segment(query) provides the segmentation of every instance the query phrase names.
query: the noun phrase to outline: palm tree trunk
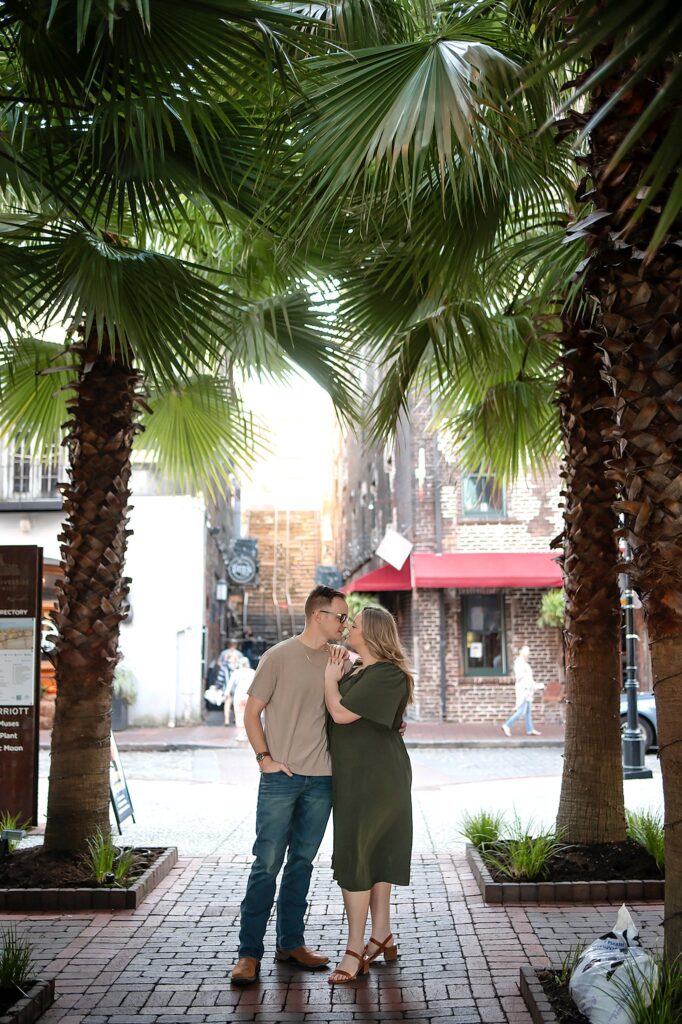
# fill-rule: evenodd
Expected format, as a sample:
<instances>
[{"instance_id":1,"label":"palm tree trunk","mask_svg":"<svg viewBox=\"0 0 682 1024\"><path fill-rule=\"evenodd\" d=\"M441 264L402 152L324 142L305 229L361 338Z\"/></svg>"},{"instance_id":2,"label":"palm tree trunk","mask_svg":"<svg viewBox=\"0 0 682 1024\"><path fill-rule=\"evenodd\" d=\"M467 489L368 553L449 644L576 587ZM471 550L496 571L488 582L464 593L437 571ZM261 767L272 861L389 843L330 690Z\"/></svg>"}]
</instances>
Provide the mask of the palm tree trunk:
<instances>
[{"instance_id":1,"label":"palm tree trunk","mask_svg":"<svg viewBox=\"0 0 682 1024\"><path fill-rule=\"evenodd\" d=\"M633 117L652 102L668 69L663 68L623 96L592 134L589 170L595 190L595 206L605 215L595 229L586 286L600 303L607 373L615 391L615 422L606 435L614 447L611 475L623 488L626 498L620 505L632 554L631 578L641 597L648 627L656 701L665 805L666 869L665 951L671 961L682 954L682 444L682 328L680 314L682 307L682 216L671 226L666 243L648 259L644 255L665 195L655 209L649 209L631 232L622 234L635 201L628 198L637 187L642 167L650 162L673 114L651 126L620 167L606 178L605 165L632 125ZM614 94L621 84L620 76L605 80L592 96L595 112ZM605 56L596 54L595 65Z\"/></svg>"},{"instance_id":2,"label":"palm tree trunk","mask_svg":"<svg viewBox=\"0 0 682 1024\"><path fill-rule=\"evenodd\" d=\"M54 658L58 686L52 741L45 851L82 851L86 839L99 831L109 834L109 779L112 683L118 655L119 624L126 615L122 605L130 582L122 576L126 546L131 447L136 430L134 402L139 375L113 354L106 335L101 347L92 334L81 348L82 367L70 407L72 414L67 439L70 455L70 482L63 490L67 518L60 538L63 561L63 578L55 622L58 633Z\"/></svg>"},{"instance_id":3,"label":"palm tree trunk","mask_svg":"<svg viewBox=\"0 0 682 1024\"><path fill-rule=\"evenodd\" d=\"M616 577L617 547L614 535L616 484L604 476L604 461L611 449L602 437L602 430L611 420L610 412L599 403L609 393L600 375L601 361L591 328L569 323L567 316L564 322L570 342L563 353L564 370L558 393L565 453L562 475L565 481L564 544L563 566L566 597L565 636L566 658L566 724L563 774L557 824L571 843L620 842L626 839L619 706L620 670L619 597Z\"/></svg>"}]
</instances>

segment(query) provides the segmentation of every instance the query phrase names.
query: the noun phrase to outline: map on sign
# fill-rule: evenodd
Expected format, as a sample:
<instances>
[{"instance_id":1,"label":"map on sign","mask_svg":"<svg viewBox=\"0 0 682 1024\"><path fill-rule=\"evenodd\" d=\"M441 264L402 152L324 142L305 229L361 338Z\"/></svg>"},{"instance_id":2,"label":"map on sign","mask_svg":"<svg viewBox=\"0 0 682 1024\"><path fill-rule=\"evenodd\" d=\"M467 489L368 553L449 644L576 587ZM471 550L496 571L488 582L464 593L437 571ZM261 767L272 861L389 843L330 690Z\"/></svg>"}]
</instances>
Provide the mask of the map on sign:
<instances>
[{"instance_id":1,"label":"map on sign","mask_svg":"<svg viewBox=\"0 0 682 1024\"><path fill-rule=\"evenodd\" d=\"M35 683L34 685L36 620L32 618L0 618L0 704L15 706L32 706L35 700Z\"/></svg>"}]
</instances>

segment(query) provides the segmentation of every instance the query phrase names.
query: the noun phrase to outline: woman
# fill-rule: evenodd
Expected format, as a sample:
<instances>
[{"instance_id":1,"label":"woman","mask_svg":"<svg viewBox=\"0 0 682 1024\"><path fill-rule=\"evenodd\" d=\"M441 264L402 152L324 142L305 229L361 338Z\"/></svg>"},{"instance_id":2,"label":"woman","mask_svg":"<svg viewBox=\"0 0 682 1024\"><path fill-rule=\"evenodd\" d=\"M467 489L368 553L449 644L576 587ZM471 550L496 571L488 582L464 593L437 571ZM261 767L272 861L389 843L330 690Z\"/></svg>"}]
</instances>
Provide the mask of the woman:
<instances>
[{"instance_id":1,"label":"woman","mask_svg":"<svg viewBox=\"0 0 682 1024\"><path fill-rule=\"evenodd\" d=\"M390 927L390 885L409 885L412 840L411 769L409 758L399 730L406 705L412 700L413 682L392 614L380 606L367 606L350 625L349 644L360 656L361 663L350 666L344 648L332 647L325 675L325 695L329 718L329 741L332 765L334 832L333 874L342 889L349 930L346 954L328 980L330 984L346 984L383 954L386 960L396 960L398 953ZM372 936L366 946L364 938L368 912L371 912Z\"/></svg>"}]
</instances>

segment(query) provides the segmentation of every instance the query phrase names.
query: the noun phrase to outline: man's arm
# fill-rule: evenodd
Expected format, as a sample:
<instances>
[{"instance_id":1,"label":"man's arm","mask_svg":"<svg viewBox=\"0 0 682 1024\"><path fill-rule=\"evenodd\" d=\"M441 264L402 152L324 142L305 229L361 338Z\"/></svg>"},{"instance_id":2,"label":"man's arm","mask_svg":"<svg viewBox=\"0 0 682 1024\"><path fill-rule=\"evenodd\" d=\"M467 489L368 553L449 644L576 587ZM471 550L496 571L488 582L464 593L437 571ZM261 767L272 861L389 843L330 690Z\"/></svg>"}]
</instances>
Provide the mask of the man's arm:
<instances>
[{"instance_id":1,"label":"man's arm","mask_svg":"<svg viewBox=\"0 0 682 1024\"><path fill-rule=\"evenodd\" d=\"M244 713L244 727L250 744L255 754L267 751L267 744L261 720L261 714L266 706L265 702L253 696L249 696L246 705ZM260 763L260 771L267 774L281 771L290 776L294 775L286 765L276 761L268 754Z\"/></svg>"}]
</instances>

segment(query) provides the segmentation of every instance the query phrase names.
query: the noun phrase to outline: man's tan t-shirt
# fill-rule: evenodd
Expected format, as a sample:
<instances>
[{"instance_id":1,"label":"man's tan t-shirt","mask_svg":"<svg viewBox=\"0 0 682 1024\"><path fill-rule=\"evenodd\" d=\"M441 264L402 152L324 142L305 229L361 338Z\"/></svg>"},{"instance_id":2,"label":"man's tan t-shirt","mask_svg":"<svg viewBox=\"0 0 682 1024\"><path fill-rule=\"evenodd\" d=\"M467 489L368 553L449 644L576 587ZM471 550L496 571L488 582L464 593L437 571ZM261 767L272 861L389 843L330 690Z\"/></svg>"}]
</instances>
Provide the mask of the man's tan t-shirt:
<instances>
[{"instance_id":1,"label":"man's tan t-shirt","mask_svg":"<svg viewBox=\"0 0 682 1024\"><path fill-rule=\"evenodd\" d=\"M279 643L264 654L260 661L248 693L266 704L264 729L269 751L274 760L285 763L294 774L316 776L331 776L331 763L327 744L324 687L324 672L329 658L328 651L309 648L296 636Z\"/></svg>"}]
</instances>

